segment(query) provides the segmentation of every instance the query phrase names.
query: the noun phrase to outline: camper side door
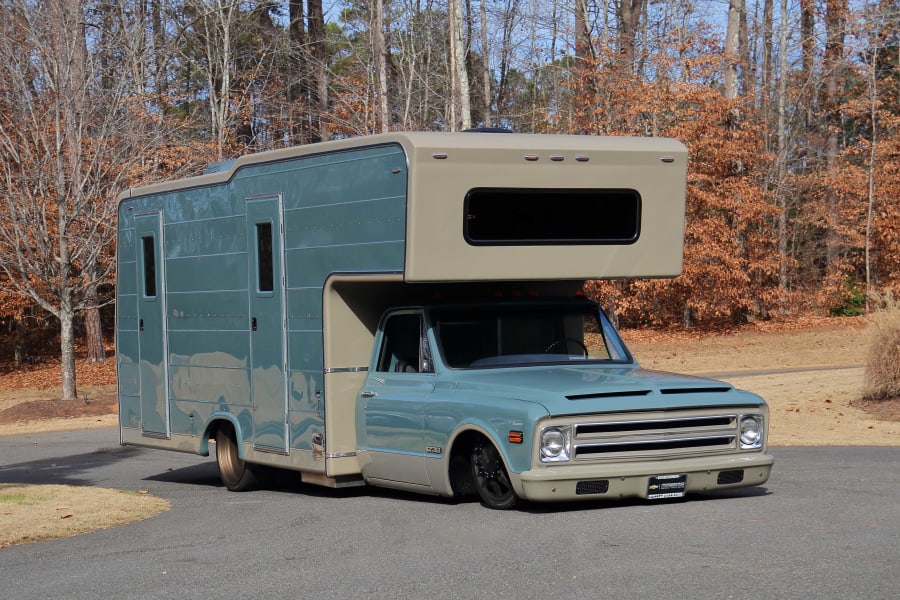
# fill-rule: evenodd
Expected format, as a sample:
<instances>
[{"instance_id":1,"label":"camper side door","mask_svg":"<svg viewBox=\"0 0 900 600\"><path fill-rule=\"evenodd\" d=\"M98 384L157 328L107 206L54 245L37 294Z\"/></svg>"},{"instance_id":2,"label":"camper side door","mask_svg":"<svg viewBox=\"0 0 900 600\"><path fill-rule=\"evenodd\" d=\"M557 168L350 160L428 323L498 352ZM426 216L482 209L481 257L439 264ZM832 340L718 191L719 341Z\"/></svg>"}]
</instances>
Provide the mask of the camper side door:
<instances>
[{"instance_id":1,"label":"camper side door","mask_svg":"<svg viewBox=\"0 0 900 600\"><path fill-rule=\"evenodd\" d=\"M249 243L250 337L251 396L254 418L253 442L256 449L280 452L287 451L287 402L286 395L285 334L282 231L280 196L267 196L247 200L247 222Z\"/></svg>"},{"instance_id":2,"label":"camper side door","mask_svg":"<svg viewBox=\"0 0 900 600\"><path fill-rule=\"evenodd\" d=\"M138 317L141 429L144 436L160 438L169 438L168 375L167 371L166 324L165 262L163 239L162 214L157 212L134 216L138 290Z\"/></svg>"}]
</instances>

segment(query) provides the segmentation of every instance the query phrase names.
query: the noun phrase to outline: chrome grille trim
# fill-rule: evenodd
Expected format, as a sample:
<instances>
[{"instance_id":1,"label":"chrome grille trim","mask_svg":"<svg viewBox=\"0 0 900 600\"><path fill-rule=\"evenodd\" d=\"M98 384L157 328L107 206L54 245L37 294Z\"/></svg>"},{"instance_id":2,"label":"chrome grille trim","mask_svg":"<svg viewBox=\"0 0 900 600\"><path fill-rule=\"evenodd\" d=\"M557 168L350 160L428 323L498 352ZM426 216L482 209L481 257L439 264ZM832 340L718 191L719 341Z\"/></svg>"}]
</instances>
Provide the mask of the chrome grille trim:
<instances>
[{"instance_id":1,"label":"chrome grille trim","mask_svg":"<svg viewBox=\"0 0 900 600\"><path fill-rule=\"evenodd\" d=\"M659 413L647 414L646 418L617 418L611 414L611 421L595 420L573 424L572 456L575 461L588 461L634 459L655 459L703 454L738 451L739 419L737 412L716 413L711 410L709 414Z\"/></svg>"},{"instance_id":2,"label":"chrome grille trim","mask_svg":"<svg viewBox=\"0 0 900 600\"><path fill-rule=\"evenodd\" d=\"M628 420L575 424L575 431L576 438L580 435L587 435L593 433L601 433L605 430L612 432L655 429L674 429L691 428L703 426L736 426L737 414L724 414L719 415L688 417L664 418L640 420Z\"/></svg>"}]
</instances>

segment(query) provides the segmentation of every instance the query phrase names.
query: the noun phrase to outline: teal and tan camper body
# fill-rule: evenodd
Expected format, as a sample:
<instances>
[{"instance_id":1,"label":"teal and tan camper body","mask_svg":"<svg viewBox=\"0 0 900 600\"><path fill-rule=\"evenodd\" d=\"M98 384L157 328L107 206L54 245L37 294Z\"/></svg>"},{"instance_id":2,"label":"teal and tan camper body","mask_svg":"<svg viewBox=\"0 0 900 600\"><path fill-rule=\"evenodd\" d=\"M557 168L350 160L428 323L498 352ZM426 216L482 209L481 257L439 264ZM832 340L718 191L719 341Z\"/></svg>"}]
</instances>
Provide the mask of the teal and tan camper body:
<instances>
[{"instance_id":1,"label":"teal and tan camper body","mask_svg":"<svg viewBox=\"0 0 900 600\"><path fill-rule=\"evenodd\" d=\"M368 443L377 438L375 392L367 389L379 367L387 313L424 314L422 306L443 297L491 298L495 291L526 287L548 296L573 295L586 279L676 276L681 272L687 154L683 145L670 139L459 133L396 133L247 155L218 173L125 191L119 198L117 349L121 443L207 454L212 440L234 444L234 461L295 469L308 481L332 486L368 482L454 496L449 446L425 444L418 450L431 461L420 477L426 484L378 475L403 468L412 450L383 451ZM461 387L467 372L442 365L431 314L423 318L421 345L434 344L436 380L416 374L403 384L430 397L442 387ZM471 441L481 426L460 417L454 439ZM515 466L514 480L521 495L523 467ZM500 451L509 469L515 461L504 446ZM408 421L387 424L401 432ZM388 409L377 419L394 418Z\"/></svg>"}]
</instances>

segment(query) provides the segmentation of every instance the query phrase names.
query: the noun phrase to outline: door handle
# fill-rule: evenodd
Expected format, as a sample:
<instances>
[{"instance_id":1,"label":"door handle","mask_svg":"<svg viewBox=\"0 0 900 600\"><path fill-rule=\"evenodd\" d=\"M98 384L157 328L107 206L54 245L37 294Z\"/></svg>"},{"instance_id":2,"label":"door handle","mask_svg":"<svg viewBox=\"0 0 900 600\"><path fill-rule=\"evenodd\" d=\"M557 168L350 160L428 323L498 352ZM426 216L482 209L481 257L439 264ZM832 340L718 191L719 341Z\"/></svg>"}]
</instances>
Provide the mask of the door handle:
<instances>
[{"instance_id":1,"label":"door handle","mask_svg":"<svg viewBox=\"0 0 900 600\"><path fill-rule=\"evenodd\" d=\"M257 332L257 319L256 317L252 317L251 322L251 330L255 332L256 330Z\"/></svg>"},{"instance_id":2,"label":"door handle","mask_svg":"<svg viewBox=\"0 0 900 600\"><path fill-rule=\"evenodd\" d=\"M369 398L376 397L377 393L373 391L369 391L365 390L360 392L360 396L364 398Z\"/></svg>"},{"instance_id":3,"label":"door handle","mask_svg":"<svg viewBox=\"0 0 900 600\"><path fill-rule=\"evenodd\" d=\"M143 319L139 319L139 331L144 331L144 323Z\"/></svg>"}]
</instances>

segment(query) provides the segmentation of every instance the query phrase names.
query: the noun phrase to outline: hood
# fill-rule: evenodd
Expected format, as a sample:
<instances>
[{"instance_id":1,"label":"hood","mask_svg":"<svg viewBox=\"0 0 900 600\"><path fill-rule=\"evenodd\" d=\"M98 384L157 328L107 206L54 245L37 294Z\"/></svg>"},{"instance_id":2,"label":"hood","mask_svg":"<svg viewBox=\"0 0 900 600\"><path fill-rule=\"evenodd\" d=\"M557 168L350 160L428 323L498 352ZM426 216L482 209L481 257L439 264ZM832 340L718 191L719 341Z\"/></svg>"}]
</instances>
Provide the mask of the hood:
<instances>
[{"instance_id":1,"label":"hood","mask_svg":"<svg viewBox=\"0 0 900 600\"><path fill-rule=\"evenodd\" d=\"M605 365L543 366L458 371L457 389L464 389L542 404L551 415L562 415L645 410L668 410L682 408L765 404L759 396L737 389L728 383L698 377L647 370L631 365L615 366Z\"/></svg>"}]
</instances>

